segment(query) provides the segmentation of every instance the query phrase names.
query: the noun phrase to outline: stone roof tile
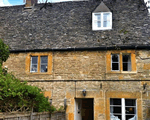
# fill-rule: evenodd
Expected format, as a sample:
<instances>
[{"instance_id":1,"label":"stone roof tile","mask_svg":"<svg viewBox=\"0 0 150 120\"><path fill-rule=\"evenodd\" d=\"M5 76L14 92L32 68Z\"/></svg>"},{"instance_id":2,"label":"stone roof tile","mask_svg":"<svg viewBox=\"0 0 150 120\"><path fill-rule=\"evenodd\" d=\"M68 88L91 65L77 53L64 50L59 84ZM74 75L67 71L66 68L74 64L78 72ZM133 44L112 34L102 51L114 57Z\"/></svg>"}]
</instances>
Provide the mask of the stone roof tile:
<instances>
[{"instance_id":1,"label":"stone roof tile","mask_svg":"<svg viewBox=\"0 0 150 120\"><path fill-rule=\"evenodd\" d=\"M90 0L92 1L79 1L56 3L52 3L52 7L47 6L46 10L44 7L41 11L40 9L44 4L40 4L31 9L24 9L24 6L0 7L0 38L2 38L7 45L8 43L12 50L18 50L22 49L26 50L31 49L42 49L69 48L100 47L104 46L105 47L117 45L118 46L141 45L150 45L150 23L149 25L150 17L146 14L148 14L146 10L144 11L139 10L139 1L135 0L126 1L126 0L119 1L113 2L113 0L105 0L105 3L112 13L113 20L112 23L112 30L96 31L92 31L92 13L97 7L100 3L100 1Z\"/></svg>"}]
</instances>

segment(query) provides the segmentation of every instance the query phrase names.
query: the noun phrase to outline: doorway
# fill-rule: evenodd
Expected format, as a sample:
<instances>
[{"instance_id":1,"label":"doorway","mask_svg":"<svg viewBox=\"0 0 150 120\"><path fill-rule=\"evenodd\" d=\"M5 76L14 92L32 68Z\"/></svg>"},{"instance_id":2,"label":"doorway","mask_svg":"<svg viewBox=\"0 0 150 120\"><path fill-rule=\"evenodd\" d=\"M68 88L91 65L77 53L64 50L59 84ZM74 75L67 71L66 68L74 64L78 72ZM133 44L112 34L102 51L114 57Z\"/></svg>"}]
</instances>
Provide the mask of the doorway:
<instances>
[{"instance_id":1,"label":"doorway","mask_svg":"<svg viewBox=\"0 0 150 120\"><path fill-rule=\"evenodd\" d=\"M93 102L93 98L78 98L76 99L75 100L75 120L94 120L94 112L93 109L94 111L93 107L94 103Z\"/></svg>"}]
</instances>

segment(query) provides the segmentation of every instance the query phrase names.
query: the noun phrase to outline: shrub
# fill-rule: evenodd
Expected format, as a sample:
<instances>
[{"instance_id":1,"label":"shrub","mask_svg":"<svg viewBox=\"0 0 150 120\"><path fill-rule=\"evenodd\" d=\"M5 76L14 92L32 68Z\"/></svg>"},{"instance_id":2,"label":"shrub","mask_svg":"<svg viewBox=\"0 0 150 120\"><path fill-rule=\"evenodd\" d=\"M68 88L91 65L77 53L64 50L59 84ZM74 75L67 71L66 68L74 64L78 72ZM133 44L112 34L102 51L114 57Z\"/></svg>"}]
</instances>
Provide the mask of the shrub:
<instances>
[{"instance_id":1,"label":"shrub","mask_svg":"<svg viewBox=\"0 0 150 120\"><path fill-rule=\"evenodd\" d=\"M3 42L0 38L0 111L3 112L10 112L19 111L21 112L30 111L32 110L36 112L49 111L54 111L53 107L51 108L47 98L45 98L43 93L42 92L38 87L27 85L27 82L20 82L20 80L16 78L13 74L7 72L7 69L2 68L2 63L6 61L9 56L9 47L3 43Z\"/></svg>"},{"instance_id":2,"label":"shrub","mask_svg":"<svg viewBox=\"0 0 150 120\"><path fill-rule=\"evenodd\" d=\"M47 98L45 98L43 93L42 92L38 87L27 85L27 82L24 82L22 83L16 78L11 74L7 73L6 75L6 71L8 70L2 68L1 64L0 66L0 108L2 112L22 111L30 111L33 107L33 111L37 112L48 111L53 111L53 109L51 109L50 105Z\"/></svg>"}]
</instances>

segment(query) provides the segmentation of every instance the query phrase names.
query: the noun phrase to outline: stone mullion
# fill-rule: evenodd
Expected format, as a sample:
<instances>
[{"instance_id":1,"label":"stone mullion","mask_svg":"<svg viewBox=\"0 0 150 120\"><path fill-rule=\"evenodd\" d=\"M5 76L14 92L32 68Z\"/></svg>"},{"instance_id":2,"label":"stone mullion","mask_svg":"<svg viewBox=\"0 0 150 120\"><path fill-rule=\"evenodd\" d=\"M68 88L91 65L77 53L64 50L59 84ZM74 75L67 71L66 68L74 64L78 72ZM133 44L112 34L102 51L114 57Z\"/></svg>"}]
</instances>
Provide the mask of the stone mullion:
<instances>
[{"instance_id":1,"label":"stone mullion","mask_svg":"<svg viewBox=\"0 0 150 120\"><path fill-rule=\"evenodd\" d=\"M40 73L40 55L38 55L38 73Z\"/></svg>"},{"instance_id":2,"label":"stone mullion","mask_svg":"<svg viewBox=\"0 0 150 120\"><path fill-rule=\"evenodd\" d=\"M120 62L119 60L120 68L121 73L123 70L123 66L122 57L122 53L120 53Z\"/></svg>"}]
</instances>

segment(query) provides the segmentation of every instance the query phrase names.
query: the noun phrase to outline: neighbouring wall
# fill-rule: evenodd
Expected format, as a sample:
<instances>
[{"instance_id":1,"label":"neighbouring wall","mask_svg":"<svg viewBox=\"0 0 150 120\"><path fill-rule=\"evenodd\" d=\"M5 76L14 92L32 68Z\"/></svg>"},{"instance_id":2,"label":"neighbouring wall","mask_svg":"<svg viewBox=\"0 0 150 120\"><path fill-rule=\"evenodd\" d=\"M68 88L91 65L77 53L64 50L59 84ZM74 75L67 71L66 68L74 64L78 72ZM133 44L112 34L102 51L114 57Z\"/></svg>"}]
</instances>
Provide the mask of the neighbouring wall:
<instances>
[{"instance_id":1,"label":"neighbouring wall","mask_svg":"<svg viewBox=\"0 0 150 120\"><path fill-rule=\"evenodd\" d=\"M41 113L33 113L32 116L32 120L65 120L65 113L63 112L56 112L51 114L47 112L43 113L45 112ZM19 113L14 114L16 113L12 114L1 114L0 112L0 120L30 120L31 119L31 115L28 113L29 114L26 113L21 113L23 114Z\"/></svg>"}]
</instances>

